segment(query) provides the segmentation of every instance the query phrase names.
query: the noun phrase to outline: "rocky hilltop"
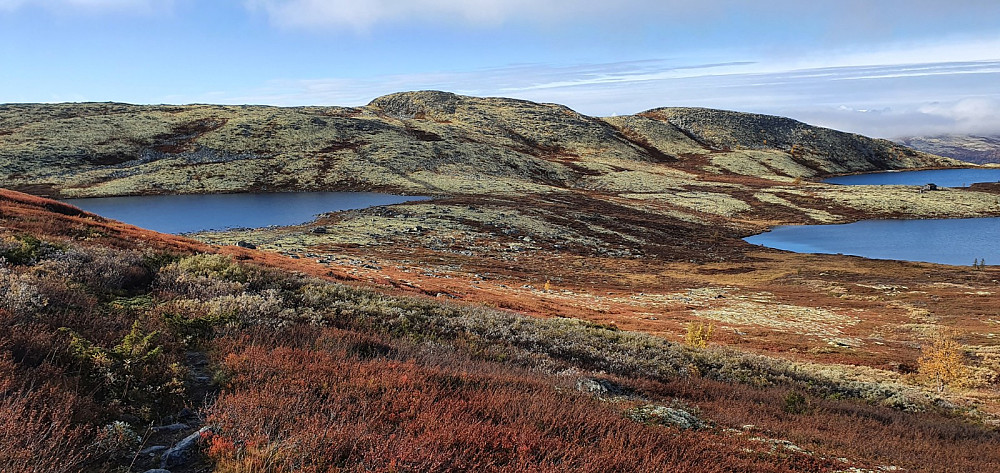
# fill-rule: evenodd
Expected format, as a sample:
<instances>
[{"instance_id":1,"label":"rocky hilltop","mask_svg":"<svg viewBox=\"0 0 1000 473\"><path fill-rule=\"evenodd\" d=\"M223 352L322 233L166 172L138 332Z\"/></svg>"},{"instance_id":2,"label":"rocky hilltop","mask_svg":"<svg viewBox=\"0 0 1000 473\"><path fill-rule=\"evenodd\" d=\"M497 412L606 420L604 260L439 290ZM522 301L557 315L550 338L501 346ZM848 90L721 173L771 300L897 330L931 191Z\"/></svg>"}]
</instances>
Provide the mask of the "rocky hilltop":
<instances>
[{"instance_id":1,"label":"rocky hilltop","mask_svg":"<svg viewBox=\"0 0 1000 473\"><path fill-rule=\"evenodd\" d=\"M725 174L792 179L830 174L904 168L952 166L958 163L885 141L814 127L783 118L703 109L655 109L638 115L601 119L580 114L564 106L501 98L479 98L432 91L393 94L375 99L365 107L171 106L143 106L112 103L53 104L16 104L0 106L0 174L7 186L53 196L97 196L134 194L312 190L381 190L429 194L511 194L600 187L610 180L620 181L621 172L639 171L651 163L664 165L660 171Z\"/></svg>"}]
</instances>

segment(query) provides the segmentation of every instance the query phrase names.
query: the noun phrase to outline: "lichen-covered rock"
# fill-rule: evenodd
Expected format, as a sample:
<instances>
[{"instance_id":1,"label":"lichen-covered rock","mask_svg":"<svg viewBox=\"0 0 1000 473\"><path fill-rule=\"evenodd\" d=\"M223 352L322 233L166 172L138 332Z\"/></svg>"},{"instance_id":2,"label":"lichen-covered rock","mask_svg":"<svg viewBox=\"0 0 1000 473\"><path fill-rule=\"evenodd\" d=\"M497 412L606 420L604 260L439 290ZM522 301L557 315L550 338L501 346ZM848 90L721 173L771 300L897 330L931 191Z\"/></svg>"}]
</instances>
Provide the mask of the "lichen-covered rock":
<instances>
[{"instance_id":1,"label":"lichen-covered rock","mask_svg":"<svg viewBox=\"0 0 1000 473\"><path fill-rule=\"evenodd\" d=\"M394 117L404 119L431 117L442 118L455 113L459 99L457 94L438 91L417 91L391 94L377 98L371 102L368 106L376 108Z\"/></svg>"},{"instance_id":2,"label":"lichen-covered rock","mask_svg":"<svg viewBox=\"0 0 1000 473\"><path fill-rule=\"evenodd\" d=\"M601 396L616 396L625 394L625 390L617 384L609 380L605 379L584 377L577 380L576 385L576 390L586 393Z\"/></svg>"},{"instance_id":3,"label":"lichen-covered rock","mask_svg":"<svg viewBox=\"0 0 1000 473\"><path fill-rule=\"evenodd\" d=\"M635 421L650 424L656 424L676 427L683 430L707 428L709 425L690 412L680 408L660 406L651 404L636 407L627 411L626 416Z\"/></svg>"}]
</instances>

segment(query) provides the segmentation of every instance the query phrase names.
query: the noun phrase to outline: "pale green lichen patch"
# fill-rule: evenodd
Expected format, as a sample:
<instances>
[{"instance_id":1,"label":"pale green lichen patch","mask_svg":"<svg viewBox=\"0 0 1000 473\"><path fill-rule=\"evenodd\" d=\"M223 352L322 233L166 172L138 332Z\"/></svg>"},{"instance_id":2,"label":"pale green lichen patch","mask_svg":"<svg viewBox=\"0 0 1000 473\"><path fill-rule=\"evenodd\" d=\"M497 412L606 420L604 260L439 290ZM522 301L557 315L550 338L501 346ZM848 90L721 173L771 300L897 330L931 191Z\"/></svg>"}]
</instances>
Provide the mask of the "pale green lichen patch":
<instances>
[{"instance_id":1,"label":"pale green lichen patch","mask_svg":"<svg viewBox=\"0 0 1000 473\"><path fill-rule=\"evenodd\" d=\"M661 167L657 170L644 169L640 170L629 170L613 172L593 177L588 177L582 180L580 184L582 188L608 192L651 193L658 193L682 189L697 180L695 176L688 173Z\"/></svg>"},{"instance_id":2,"label":"pale green lichen patch","mask_svg":"<svg viewBox=\"0 0 1000 473\"><path fill-rule=\"evenodd\" d=\"M861 339L845 336L843 329L858 323L859 319L854 316L840 314L828 309L785 304L775 301L770 293L733 294L710 307L692 311L696 316L738 326L762 326L781 331L819 337L833 344L854 347L862 345Z\"/></svg>"},{"instance_id":3,"label":"pale green lichen patch","mask_svg":"<svg viewBox=\"0 0 1000 473\"><path fill-rule=\"evenodd\" d=\"M787 153L775 150L741 150L713 155L711 161L713 165L733 173L744 175L762 177L775 180L786 181L799 177L811 177L817 175L816 171L797 162L792 156Z\"/></svg>"},{"instance_id":4,"label":"pale green lichen patch","mask_svg":"<svg viewBox=\"0 0 1000 473\"><path fill-rule=\"evenodd\" d=\"M840 219L837 216L823 210L814 209L800 206L773 193L769 192L759 192L752 195L758 200L762 202L783 206L805 214L811 219L823 223L832 223Z\"/></svg>"},{"instance_id":5,"label":"pale green lichen patch","mask_svg":"<svg viewBox=\"0 0 1000 473\"><path fill-rule=\"evenodd\" d=\"M909 218L944 218L977 217L995 215L1000 209L1000 196L988 193L946 188L921 193L918 186L825 186L814 191L818 197L863 211L879 214L905 215Z\"/></svg>"},{"instance_id":6,"label":"pale green lichen patch","mask_svg":"<svg viewBox=\"0 0 1000 473\"><path fill-rule=\"evenodd\" d=\"M752 207L744 201L725 194L699 191L680 191L672 193L640 194L625 194L621 197L632 199L662 201L677 206L703 213L727 217L733 216L741 212L749 211Z\"/></svg>"}]
</instances>

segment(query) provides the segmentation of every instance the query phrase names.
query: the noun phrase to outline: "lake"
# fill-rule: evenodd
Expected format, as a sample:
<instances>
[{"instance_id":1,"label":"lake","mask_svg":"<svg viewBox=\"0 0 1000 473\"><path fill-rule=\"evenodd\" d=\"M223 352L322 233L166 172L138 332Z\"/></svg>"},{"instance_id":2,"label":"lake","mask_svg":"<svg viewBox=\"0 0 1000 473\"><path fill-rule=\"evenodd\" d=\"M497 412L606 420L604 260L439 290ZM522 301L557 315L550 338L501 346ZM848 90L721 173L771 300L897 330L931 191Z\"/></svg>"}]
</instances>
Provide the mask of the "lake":
<instances>
[{"instance_id":1,"label":"lake","mask_svg":"<svg viewBox=\"0 0 1000 473\"><path fill-rule=\"evenodd\" d=\"M973 218L969 219L881 220L870 220L838 225L801 225L776 227L769 232L745 238L747 242L772 248L803 253L845 254L875 259L886 259L929 262L956 265L972 265L975 259L985 259L986 264L1000 264L1000 218Z\"/></svg>"},{"instance_id":2,"label":"lake","mask_svg":"<svg viewBox=\"0 0 1000 473\"><path fill-rule=\"evenodd\" d=\"M956 265L972 265L975 260L985 260L986 264L1000 264L1000 218L973 218L967 219L873 220L837 225L811 225L779 226L765 233L745 238L747 242L772 248L803 253L843 254L871 258L929 262ZM823 182L846 185L921 185L932 183L945 187L965 187L974 183L1000 181L1000 169L949 169L923 171L883 172L830 178Z\"/></svg>"},{"instance_id":3,"label":"lake","mask_svg":"<svg viewBox=\"0 0 1000 473\"><path fill-rule=\"evenodd\" d=\"M295 225L313 220L322 213L363 208L429 199L421 196L406 196L361 192L302 192L296 193L225 194L193 195L165 195L70 199L65 202L90 212L137 226L165 233L178 234L209 230Z\"/></svg>"},{"instance_id":4,"label":"lake","mask_svg":"<svg viewBox=\"0 0 1000 473\"><path fill-rule=\"evenodd\" d=\"M994 169L953 169L891 172L883 172L842 176L825 179L823 182L834 184L849 185L911 185L920 186L931 183L944 187L966 187L974 183L985 182L1000 182L1000 168Z\"/></svg>"}]
</instances>

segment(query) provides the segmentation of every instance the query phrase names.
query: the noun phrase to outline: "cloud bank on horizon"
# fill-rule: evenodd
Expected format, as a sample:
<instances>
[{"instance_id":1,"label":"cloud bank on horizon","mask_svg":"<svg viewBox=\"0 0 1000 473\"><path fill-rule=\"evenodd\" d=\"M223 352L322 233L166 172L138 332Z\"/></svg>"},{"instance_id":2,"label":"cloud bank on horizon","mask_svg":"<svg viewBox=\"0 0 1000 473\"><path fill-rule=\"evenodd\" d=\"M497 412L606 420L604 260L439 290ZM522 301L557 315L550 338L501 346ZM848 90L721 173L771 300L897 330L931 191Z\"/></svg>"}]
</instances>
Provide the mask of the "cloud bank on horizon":
<instances>
[{"instance_id":1,"label":"cloud bank on horizon","mask_svg":"<svg viewBox=\"0 0 1000 473\"><path fill-rule=\"evenodd\" d=\"M472 95L505 96L563 104L590 115L627 114L662 106L700 106L785 115L815 124L882 137L954 133L1000 134L1000 28L1000 3L987 0L908 0L773 1L756 4L733 0L622 0L615 2L588 0L232 0L208 3L191 0L0 0L0 45L0 58L12 66L0 73L0 101L110 100L149 103L171 102L258 103L278 105L359 105L383 94L406 90L437 89Z\"/></svg>"}]
</instances>

